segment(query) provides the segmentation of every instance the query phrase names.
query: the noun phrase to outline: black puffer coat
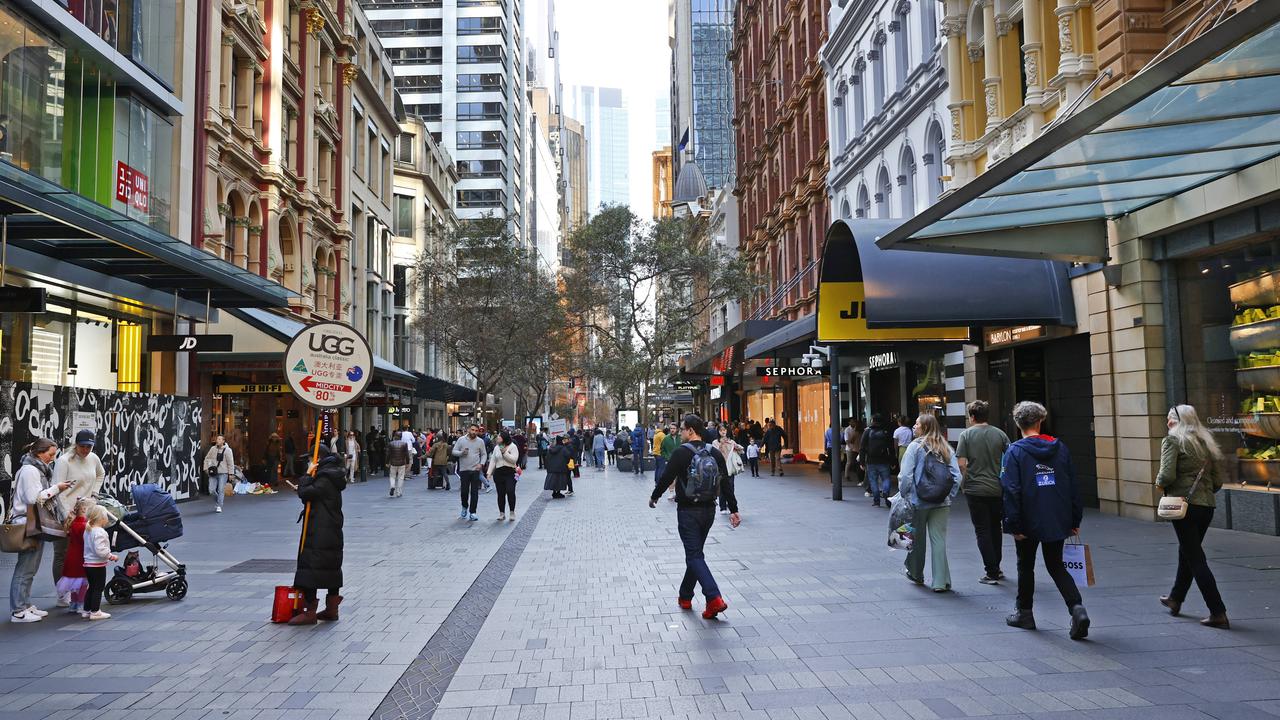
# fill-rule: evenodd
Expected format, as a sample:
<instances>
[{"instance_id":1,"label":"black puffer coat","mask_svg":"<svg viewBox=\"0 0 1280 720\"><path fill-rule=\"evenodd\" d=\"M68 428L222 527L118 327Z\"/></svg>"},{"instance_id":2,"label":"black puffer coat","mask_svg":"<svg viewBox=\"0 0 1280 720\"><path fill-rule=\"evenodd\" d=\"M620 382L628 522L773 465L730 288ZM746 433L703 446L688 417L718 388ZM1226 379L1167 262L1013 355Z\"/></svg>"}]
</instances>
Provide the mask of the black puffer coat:
<instances>
[{"instance_id":1,"label":"black puffer coat","mask_svg":"<svg viewBox=\"0 0 1280 720\"><path fill-rule=\"evenodd\" d=\"M344 540L343 531L342 493L346 484L346 473L341 458L331 453L320 458L316 476L303 475L299 481L298 498L311 508L305 526L294 581L294 587L312 589L336 589L343 585L342 565Z\"/></svg>"},{"instance_id":2,"label":"black puffer coat","mask_svg":"<svg viewBox=\"0 0 1280 720\"><path fill-rule=\"evenodd\" d=\"M544 490L550 490L557 493L562 492L566 489L570 471L568 465L570 459L570 451L567 445L555 445L548 451L545 462L546 476L544 483Z\"/></svg>"}]
</instances>

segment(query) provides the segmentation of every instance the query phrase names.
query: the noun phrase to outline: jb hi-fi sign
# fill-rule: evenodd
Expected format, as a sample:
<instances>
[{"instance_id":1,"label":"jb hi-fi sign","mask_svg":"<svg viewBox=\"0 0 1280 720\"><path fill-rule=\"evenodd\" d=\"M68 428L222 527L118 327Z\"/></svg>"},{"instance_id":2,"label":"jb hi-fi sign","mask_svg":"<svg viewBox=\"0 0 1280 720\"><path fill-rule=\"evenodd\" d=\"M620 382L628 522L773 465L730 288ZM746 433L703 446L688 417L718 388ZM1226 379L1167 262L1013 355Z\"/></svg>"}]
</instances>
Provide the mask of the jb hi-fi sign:
<instances>
[{"instance_id":1,"label":"jb hi-fi sign","mask_svg":"<svg viewBox=\"0 0 1280 720\"><path fill-rule=\"evenodd\" d=\"M149 204L149 180L146 175L122 162L117 162L116 199L134 209L143 212L147 212Z\"/></svg>"}]
</instances>

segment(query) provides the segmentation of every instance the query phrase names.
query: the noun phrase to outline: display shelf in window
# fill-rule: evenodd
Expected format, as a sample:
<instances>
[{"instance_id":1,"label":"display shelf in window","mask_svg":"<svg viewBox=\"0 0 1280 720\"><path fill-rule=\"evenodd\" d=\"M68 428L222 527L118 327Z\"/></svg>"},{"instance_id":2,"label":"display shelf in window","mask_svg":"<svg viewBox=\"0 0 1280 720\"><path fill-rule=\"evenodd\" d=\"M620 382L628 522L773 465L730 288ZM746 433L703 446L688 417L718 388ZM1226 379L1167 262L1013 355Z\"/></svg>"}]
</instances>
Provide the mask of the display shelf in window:
<instances>
[{"instance_id":1,"label":"display shelf in window","mask_svg":"<svg viewBox=\"0 0 1280 720\"><path fill-rule=\"evenodd\" d=\"M1272 412L1268 413L1254 413L1240 416L1241 428L1245 433L1252 436L1280 440L1280 413Z\"/></svg>"},{"instance_id":2,"label":"display shelf in window","mask_svg":"<svg viewBox=\"0 0 1280 720\"><path fill-rule=\"evenodd\" d=\"M1259 306L1280 304L1280 268L1241 281L1229 286L1231 302L1239 306Z\"/></svg>"},{"instance_id":3,"label":"display shelf in window","mask_svg":"<svg viewBox=\"0 0 1280 720\"><path fill-rule=\"evenodd\" d=\"M1280 459L1259 459L1239 458L1238 461L1240 485L1250 489L1255 489L1261 487L1272 489L1280 486Z\"/></svg>"},{"instance_id":4,"label":"display shelf in window","mask_svg":"<svg viewBox=\"0 0 1280 720\"><path fill-rule=\"evenodd\" d=\"M1230 343L1233 350L1238 353L1247 353L1255 351L1263 351L1275 348L1280 348L1280 306L1271 306L1277 309L1273 317L1269 311L1268 316L1263 319L1231 325L1229 333Z\"/></svg>"},{"instance_id":5,"label":"display shelf in window","mask_svg":"<svg viewBox=\"0 0 1280 720\"><path fill-rule=\"evenodd\" d=\"M1238 367L1235 372L1238 386L1244 390L1253 392L1273 390L1280 391L1280 363L1275 364L1247 367Z\"/></svg>"}]
</instances>

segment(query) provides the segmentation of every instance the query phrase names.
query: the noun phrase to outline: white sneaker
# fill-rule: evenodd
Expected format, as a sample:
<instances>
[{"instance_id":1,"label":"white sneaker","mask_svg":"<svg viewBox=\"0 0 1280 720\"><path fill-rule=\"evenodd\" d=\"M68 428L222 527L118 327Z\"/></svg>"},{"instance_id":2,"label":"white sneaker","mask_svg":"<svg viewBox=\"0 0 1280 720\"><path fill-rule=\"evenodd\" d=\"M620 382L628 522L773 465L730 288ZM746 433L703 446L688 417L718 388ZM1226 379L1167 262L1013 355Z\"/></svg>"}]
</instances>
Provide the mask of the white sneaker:
<instances>
[{"instance_id":1,"label":"white sneaker","mask_svg":"<svg viewBox=\"0 0 1280 720\"><path fill-rule=\"evenodd\" d=\"M864 497L872 497L872 494L868 491L866 492L864 492Z\"/></svg>"},{"instance_id":2,"label":"white sneaker","mask_svg":"<svg viewBox=\"0 0 1280 720\"><path fill-rule=\"evenodd\" d=\"M40 609L33 605L27 607L27 612L31 613L41 618L46 617L49 613Z\"/></svg>"},{"instance_id":3,"label":"white sneaker","mask_svg":"<svg viewBox=\"0 0 1280 720\"><path fill-rule=\"evenodd\" d=\"M82 610L77 613L82 617L82 618L87 619L90 617L91 613L87 611Z\"/></svg>"},{"instance_id":4,"label":"white sneaker","mask_svg":"<svg viewBox=\"0 0 1280 720\"><path fill-rule=\"evenodd\" d=\"M516 521L516 516L515 511L511 512L508 518L507 517L508 521L512 522Z\"/></svg>"},{"instance_id":5,"label":"white sneaker","mask_svg":"<svg viewBox=\"0 0 1280 720\"><path fill-rule=\"evenodd\" d=\"M27 623L38 622L42 620L40 616L30 613L28 609L24 609L16 613L11 614L10 621L12 623Z\"/></svg>"},{"instance_id":6,"label":"white sneaker","mask_svg":"<svg viewBox=\"0 0 1280 720\"><path fill-rule=\"evenodd\" d=\"M726 509L721 509L720 511L719 509L719 514L726 515L724 514L729 514L729 511Z\"/></svg>"},{"instance_id":7,"label":"white sneaker","mask_svg":"<svg viewBox=\"0 0 1280 720\"><path fill-rule=\"evenodd\" d=\"M89 620L103 620L108 619L112 616L110 614L103 611L97 611L89 614L88 617Z\"/></svg>"},{"instance_id":8,"label":"white sneaker","mask_svg":"<svg viewBox=\"0 0 1280 720\"><path fill-rule=\"evenodd\" d=\"M59 594L56 604L57 607L64 608L70 606L70 593L65 593L63 594Z\"/></svg>"},{"instance_id":9,"label":"white sneaker","mask_svg":"<svg viewBox=\"0 0 1280 720\"><path fill-rule=\"evenodd\" d=\"M219 506L215 508L215 512L217 513L221 513L223 512L223 508Z\"/></svg>"},{"instance_id":10,"label":"white sneaker","mask_svg":"<svg viewBox=\"0 0 1280 720\"><path fill-rule=\"evenodd\" d=\"M506 516L505 512L503 512L499 514L498 520L500 521L504 521L506 520Z\"/></svg>"}]
</instances>

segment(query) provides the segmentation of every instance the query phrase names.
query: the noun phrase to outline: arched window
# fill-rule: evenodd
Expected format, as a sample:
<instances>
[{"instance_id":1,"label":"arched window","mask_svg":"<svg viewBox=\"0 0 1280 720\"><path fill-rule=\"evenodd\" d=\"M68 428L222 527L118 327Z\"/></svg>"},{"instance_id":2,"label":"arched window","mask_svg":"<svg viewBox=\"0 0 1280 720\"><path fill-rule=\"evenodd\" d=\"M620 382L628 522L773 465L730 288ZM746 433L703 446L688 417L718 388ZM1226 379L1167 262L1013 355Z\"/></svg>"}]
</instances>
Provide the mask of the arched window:
<instances>
[{"instance_id":1,"label":"arched window","mask_svg":"<svg viewBox=\"0 0 1280 720\"><path fill-rule=\"evenodd\" d=\"M848 94L847 87L841 83L836 100L835 116L837 127L837 151L842 151L848 145L847 108L847 99Z\"/></svg>"},{"instance_id":2,"label":"arched window","mask_svg":"<svg viewBox=\"0 0 1280 720\"><path fill-rule=\"evenodd\" d=\"M228 211L224 221L224 249L223 258L242 268L247 267L247 246L246 229L243 225L247 222L246 213L246 205L239 193L233 191L228 194L226 203Z\"/></svg>"},{"instance_id":3,"label":"arched window","mask_svg":"<svg viewBox=\"0 0 1280 720\"><path fill-rule=\"evenodd\" d=\"M282 216L278 223L283 279L283 286L295 292L301 292L301 273L299 249L295 233L296 225L290 216Z\"/></svg>"},{"instance_id":4,"label":"arched window","mask_svg":"<svg viewBox=\"0 0 1280 720\"><path fill-rule=\"evenodd\" d=\"M936 16L936 0L921 0L922 59L927 60L934 54L937 41L938 22Z\"/></svg>"},{"instance_id":5,"label":"arched window","mask_svg":"<svg viewBox=\"0 0 1280 720\"><path fill-rule=\"evenodd\" d=\"M860 58L855 68L856 72L852 79L853 106L854 116L854 136L860 136L866 123L865 86L863 80L865 76L865 61Z\"/></svg>"},{"instance_id":6,"label":"arched window","mask_svg":"<svg viewBox=\"0 0 1280 720\"><path fill-rule=\"evenodd\" d=\"M884 106L886 87L886 74L884 64L884 50L887 40L886 34L882 30L874 39L874 47L869 54L872 66L873 84L872 92L873 110L873 115L878 115Z\"/></svg>"},{"instance_id":7,"label":"arched window","mask_svg":"<svg viewBox=\"0 0 1280 720\"><path fill-rule=\"evenodd\" d=\"M870 204L868 190L865 184L859 186L855 216L856 218L866 218L869 216Z\"/></svg>"},{"instance_id":8,"label":"arched window","mask_svg":"<svg viewBox=\"0 0 1280 720\"><path fill-rule=\"evenodd\" d=\"M848 219L852 217L849 203L846 197L842 202L841 207L841 218Z\"/></svg>"},{"instance_id":9,"label":"arched window","mask_svg":"<svg viewBox=\"0 0 1280 720\"><path fill-rule=\"evenodd\" d=\"M901 217L906 218L914 217L916 213L915 202L916 164L913 154L909 146L904 145L900 159L899 168L898 184L901 189L901 200L900 204L901 212Z\"/></svg>"},{"instance_id":10,"label":"arched window","mask_svg":"<svg viewBox=\"0 0 1280 720\"><path fill-rule=\"evenodd\" d=\"M328 292L331 285L327 275L329 265L327 256L324 248L318 248L314 258L315 278L313 292L313 306L316 313L326 313L328 306Z\"/></svg>"},{"instance_id":11,"label":"arched window","mask_svg":"<svg viewBox=\"0 0 1280 720\"><path fill-rule=\"evenodd\" d=\"M261 240L263 232L260 206L258 202L249 202L248 220L249 226L246 230L248 244L247 249L247 269L254 274L265 275L266 269L262 261L261 252Z\"/></svg>"},{"instance_id":12,"label":"arched window","mask_svg":"<svg viewBox=\"0 0 1280 720\"><path fill-rule=\"evenodd\" d=\"M877 176L875 200L877 213L877 217L884 219L891 218L891 206L890 201L892 188L889 174L886 167L882 165Z\"/></svg>"},{"instance_id":13,"label":"arched window","mask_svg":"<svg viewBox=\"0 0 1280 720\"><path fill-rule=\"evenodd\" d=\"M896 70L895 87L900 89L905 86L910 67L909 28L910 4L909 0L903 0L896 8L896 19L890 24L890 28L894 33L895 37L894 41L895 47ZM931 0L923 0L927 2Z\"/></svg>"},{"instance_id":14,"label":"arched window","mask_svg":"<svg viewBox=\"0 0 1280 720\"><path fill-rule=\"evenodd\" d=\"M926 168L926 191L930 206L937 201L944 189L943 177L944 173L945 141L940 124L935 120L929 125L926 135L923 160Z\"/></svg>"}]
</instances>

